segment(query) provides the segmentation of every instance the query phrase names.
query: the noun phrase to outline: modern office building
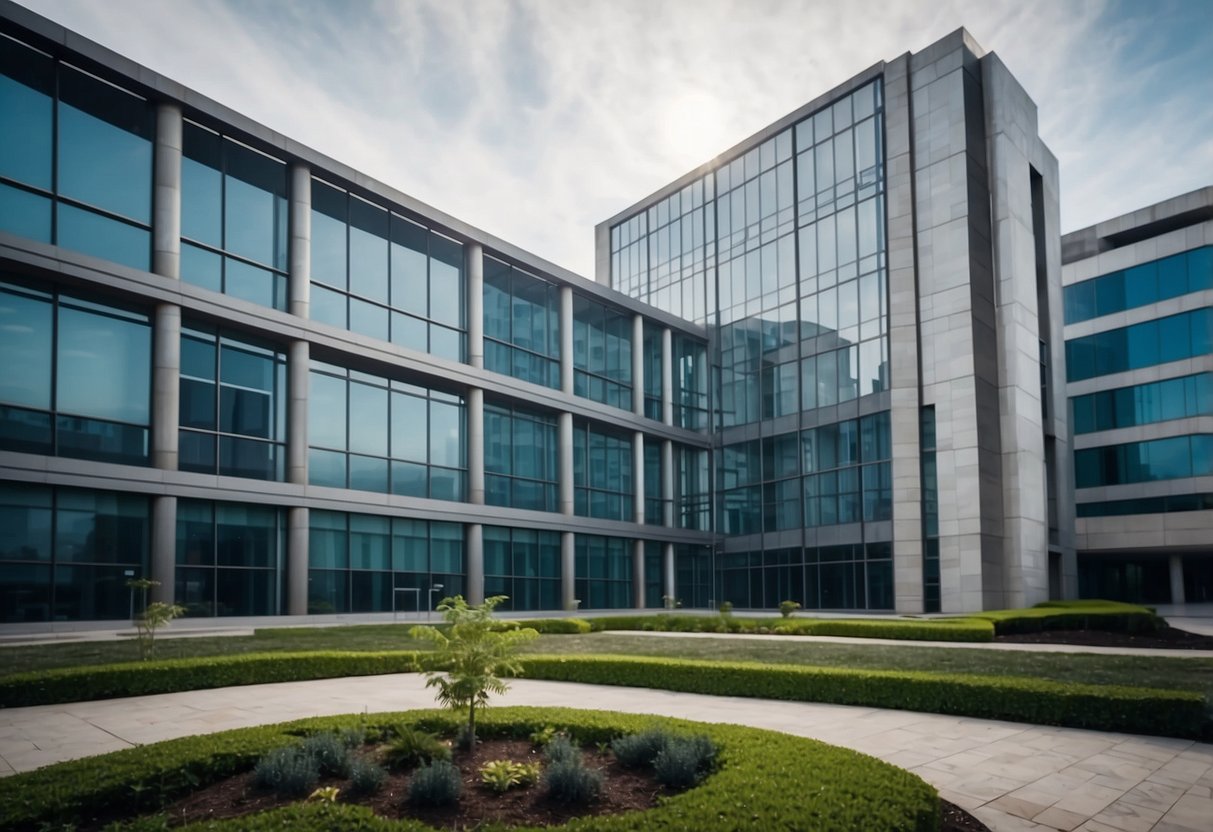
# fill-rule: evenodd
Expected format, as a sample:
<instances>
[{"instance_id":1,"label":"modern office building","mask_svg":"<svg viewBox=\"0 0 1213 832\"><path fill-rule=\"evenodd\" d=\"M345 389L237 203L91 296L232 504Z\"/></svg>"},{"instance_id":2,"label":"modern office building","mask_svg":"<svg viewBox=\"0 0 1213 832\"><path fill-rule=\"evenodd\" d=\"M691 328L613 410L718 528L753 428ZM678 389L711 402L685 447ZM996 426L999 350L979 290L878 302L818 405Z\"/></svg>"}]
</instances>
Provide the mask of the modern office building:
<instances>
[{"instance_id":1,"label":"modern office building","mask_svg":"<svg viewBox=\"0 0 1213 832\"><path fill-rule=\"evenodd\" d=\"M0 616L6 623L125 618L140 601L125 585L130 576L160 581L151 597L183 603L193 615L287 615L426 609L442 594L508 594L512 609L593 609L659 605L769 607L790 598L811 609L958 611L1026 604L1076 592L1070 440L1066 423L1056 162L1037 136L1035 107L1000 61L960 30L919 52L880 62L597 228L598 279L585 279L402 194L14 4L0 0L0 572Z\"/></svg>"},{"instance_id":2,"label":"modern office building","mask_svg":"<svg viewBox=\"0 0 1213 832\"><path fill-rule=\"evenodd\" d=\"M1213 187L1208 187L1063 236L1062 242L1067 378L1075 446L1076 524L1080 587L1083 596L1166 603L1213 602Z\"/></svg>"}]
</instances>

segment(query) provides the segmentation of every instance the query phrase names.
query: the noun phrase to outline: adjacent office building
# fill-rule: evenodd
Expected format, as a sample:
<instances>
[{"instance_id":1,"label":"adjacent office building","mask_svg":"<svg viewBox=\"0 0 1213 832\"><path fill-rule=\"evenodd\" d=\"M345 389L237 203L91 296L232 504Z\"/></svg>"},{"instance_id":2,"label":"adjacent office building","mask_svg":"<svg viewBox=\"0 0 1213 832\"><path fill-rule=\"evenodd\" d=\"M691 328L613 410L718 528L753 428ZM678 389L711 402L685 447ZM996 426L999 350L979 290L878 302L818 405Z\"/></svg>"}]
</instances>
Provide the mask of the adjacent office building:
<instances>
[{"instance_id":1,"label":"adjacent office building","mask_svg":"<svg viewBox=\"0 0 1213 832\"><path fill-rule=\"evenodd\" d=\"M1080 590L1085 597L1109 597L1154 603L1213 602L1213 189L1208 187L1063 236L1062 241L1067 379L1075 446L1076 524Z\"/></svg>"},{"instance_id":2,"label":"adjacent office building","mask_svg":"<svg viewBox=\"0 0 1213 832\"><path fill-rule=\"evenodd\" d=\"M426 609L442 594L508 594L513 610L733 605L765 609L791 598L809 609L959 611L1022 605L1077 593L1072 464L1067 412L1056 160L1038 138L1035 106L1003 65L961 30L918 52L879 63L597 227L597 279L582 278L396 191L9 2L0 0L0 616L9 623L126 618L137 603L125 580L146 575L160 582L151 597L183 603L193 615L317 614Z\"/></svg>"}]
</instances>

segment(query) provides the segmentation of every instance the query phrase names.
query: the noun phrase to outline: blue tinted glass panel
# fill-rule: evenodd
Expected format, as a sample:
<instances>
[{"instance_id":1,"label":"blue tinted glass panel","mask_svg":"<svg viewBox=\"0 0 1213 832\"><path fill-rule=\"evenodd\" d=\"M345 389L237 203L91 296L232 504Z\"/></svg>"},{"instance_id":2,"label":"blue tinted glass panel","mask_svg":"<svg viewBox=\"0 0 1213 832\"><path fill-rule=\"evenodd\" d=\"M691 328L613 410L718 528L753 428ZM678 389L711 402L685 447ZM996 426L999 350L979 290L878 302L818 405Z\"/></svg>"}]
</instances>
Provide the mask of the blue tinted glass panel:
<instances>
[{"instance_id":1,"label":"blue tinted glass panel","mask_svg":"<svg viewBox=\"0 0 1213 832\"><path fill-rule=\"evenodd\" d=\"M271 308L284 308L283 278L266 269L260 268L229 257L225 259L225 291L229 295Z\"/></svg>"},{"instance_id":2,"label":"blue tinted glass panel","mask_svg":"<svg viewBox=\"0 0 1213 832\"><path fill-rule=\"evenodd\" d=\"M227 141L224 148L226 159L224 229L226 250L277 269L286 269L286 233L287 203L285 198L286 182L286 169L284 164Z\"/></svg>"},{"instance_id":3,"label":"blue tinted glass panel","mask_svg":"<svg viewBox=\"0 0 1213 832\"><path fill-rule=\"evenodd\" d=\"M463 249L461 245L431 232L430 237L430 274L429 279L430 319L456 327L462 326L463 293L462 280Z\"/></svg>"},{"instance_id":4,"label":"blue tinted glass panel","mask_svg":"<svg viewBox=\"0 0 1213 832\"><path fill-rule=\"evenodd\" d=\"M354 332L385 341L389 340L389 313L387 308L373 304L351 297L349 315L349 329Z\"/></svg>"},{"instance_id":5,"label":"blue tinted glass panel","mask_svg":"<svg viewBox=\"0 0 1213 832\"><path fill-rule=\"evenodd\" d=\"M148 231L70 205L58 204L58 245L145 271L150 267L150 236Z\"/></svg>"},{"instance_id":6,"label":"blue tinted glass panel","mask_svg":"<svg viewBox=\"0 0 1213 832\"><path fill-rule=\"evenodd\" d=\"M152 112L146 102L75 71L63 67L60 77L58 190L61 194L130 218L145 224L150 223L152 158Z\"/></svg>"},{"instance_id":7,"label":"blue tinted glass panel","mask_svg":"<svg viewBox=\"0 0 1213 832\"><path fill-rule=\"evenodd\" d=\"M391 342L400 346L422 352L427 352L428 324L424 321L409 315L393 312L391 316Z\"/></svg>"},{"instance_id":8,"label":"blue tinted glass panel","mask_svg":"<svg viewBox=\"0 0 1213 832\"><path fill-rule=\"evenodd\" d=\"M1188 263L1188 284L1190 293L1213 288L1213 246L1208 246L1203 248L1194 250L1187 253Z\"/></svg>"},{"instance_id":9,"label":"blue tinted glass panel","mask_svg":"<svg viewBox=\"0 0 1213 832\"><path fill-rule=\"evenodd\" d=\"M349 256L350 292L383 303L388 303L388 241L389 217L388 212L352 197L350 201Z\"/></svg>"},{"instance_id":10,"label":"blue tinted glass panel","mask_svg":"<svg viewBox=\"0 0 1213 832\"><path fill-rule=\"evenodd\" d=\"M346 484L345 467L347 454L310 448L308 454L308 463L309 483L315 485L345 488Z\"/></svg>"},{"instance_id":11,"label":"blue tinted glass panel","mask_svg":"<svg viewBox=\"0 0 1213 832\"><path fill-rule=\"evenodd\" d=\"M462 408L457 405L439 402L430 402L430 464L454 467L464 466L463 449L463 427Z\"/></svg>"},{"instance_id":12,"label":"blue tinted glass panel","mask_svg":"<svg viewBox=\"0 0 1213 832\"><path fill-rule=\"evenodd\" d=\"M1157 261L1157 299L1165 299L1175 297L1185 294L1189 291L1187 275L1188 258L1186 254L1181 254ZM1134 306L1143 304L1130 304L1130 308Z\"/></svg>"},{"instance_id":13,"label":"blue tinted glass panel","mask_svg":"<svg viewBox=\"0 0 1213 832\"><path fill-rule=\"evenodd\" d=\"M391 455L396 458L423 462L427 461L427 400L417 397L393 392L391 407Z\"/></svg>"},{"instance_id":14,"label":"blue tinted glass panel","mask_svg":"<svg viewBox=\"0 0 1213 832\"><path fill-rule=\"evenodd\" d=\"M182 243L180 268L182 279L187 282L217 292L222 292L222 277L223 259L220 255L186 243Z\"/></svg>"},{"instance_id":15,"label":"blue tinted glass panel","mask_svg":"<svg viewBox=\"0 0 1213 832\"><path fill-rule=\"evenodd\" d=\"M0 401L27 407L49 410L51 405L52 320L53 308L49 301L0 290L0 365L5 369L0 375Z\"/></svg>"},{"instance_id":16,"label":"blue tinted glass panel","mask_svg":"<svg viewBox=\"0 0 1213 832\"><path fill-rule=\"evenodd\" d=\"M346 427L346 381L325 374L311 373L310 378L309 401L309 444L338 449L345 449L347 440Z\"/></svg>"},{"instance_id":17,"label":"blue tinted glass panel","mask_svg":"<svg viewBox=\"0 0 1213 832\"><path fill-rule=\"evenodd\" d=\"M343 329L347 328L346 296L342 294L314 283L310 286L310 316L312 320Z\"/></svg>"},{"instance_id":18,"label":"blue tinted glass panel","mask_svg":"<svg viewBox=\"0 0 1213 832\"><path fill-rule=\"evenodd\" d=\"M424 228L394 215L391 218L391 302L393 306L427 318L429 309L428 268L428 244L429 232Z\"/></svg>"},{"instance_id":19,"label":"blue tinted glass panel","mask_svg":"<svg viewBox=\"0 0 1213 832\"><path fill-rule=\"evenodd\" d=\"M383 456L388 455L388 390L351 381L349 388L350 412L355 415L356 427L350 434L349 449L355 452Z\"/></svg>"},{"instance_id":20,"label":"blue tinted glass panel","mask_svg":"<svg viewBox=\"0 0 1213 832\"><path fill-rule=\"evenodd\" d=\"M0 135L5 138L0 144L0 175L48 190L51 186L52 162L52 98L54 87L54 64L51 59L6 39L0 52Z\"/></svg>"},{"instance_id":21,"label":"blue tinted glass panel","mask_svg":"<svg viewBox=\"0 0 1213 832\"><path fill-rule=\"evenodd\" d=\"M365 457L350 454L349 459L349 474L350 480L349 487L352 489L384 493L388 492L388 461L384 459Z\"/></svg>"},{"instance_id":22,"label":"blue tinted glass panel","mask_svg":"<svg viewBox=\"0 0 1213 832\"><path fill-rule=\"evenodd\" d=\"M47 243L51 242L51 201L47 198L0 183L0 230L28 238L40 242Z\"/></svg>"},{"instance_id":23,"label":"blue tinted glass panel","mask_svg":"<svg viewBox=\"0 0 1213 832\"><path fill-rule=\"evenodd\" d=\"M463 345L463 333L432 323L429 328L430 340L430 353L436 357L444 358L454 361L462 361Z\"/></svg>"},{"instance_id":24,"label":"blue tinted glass panel","mask_svg":"<svg viewBox=\"0 0 1213 832\"><path fill-rule=\"evenodd\" d=\"M222 249L222 206L221 139L218 135L186 122L183 127L183 153L181 172L181 231L183 236Z\"/></svg>"},{"instance_id":25,"label":"blue tinted glass panel","mask_svg":"<svg viewBox=\"0 0 1213 832\"><path fill-rule=\"evenodd\" d=\"M57 403L60 411L99 418L145 425L149 423L151 352L151 331L148 325L61 306L59 313L58 346Z\"/></svg>"},{"instance_id":26,"label":"blue tinted glass panel","mask_svg":"<svg viewBox=\"0 0 1213 832\"><path fill-rule=\"evenodd\" d=\"M311 250L311 275L314 279L343 289L347 289L347 254L346 195L313 179L312 186Z\"/></svg>"}]
</instances>

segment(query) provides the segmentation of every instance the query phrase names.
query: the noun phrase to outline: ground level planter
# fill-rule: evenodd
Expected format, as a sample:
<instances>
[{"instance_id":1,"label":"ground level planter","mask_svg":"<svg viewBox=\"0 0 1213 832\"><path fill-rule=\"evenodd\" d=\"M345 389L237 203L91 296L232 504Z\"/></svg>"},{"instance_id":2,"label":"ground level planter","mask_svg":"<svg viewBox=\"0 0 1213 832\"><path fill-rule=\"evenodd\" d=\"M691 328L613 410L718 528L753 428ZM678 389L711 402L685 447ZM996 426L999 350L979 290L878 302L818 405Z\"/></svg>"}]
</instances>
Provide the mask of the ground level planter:
<instances>
[{"instance_id":1,"label":"ground level planter","mask_svg":"<svg viewBox=\"0 0 1213 832\"><path fill-rule=\"evenodd\" d=\"M941 828L940 802L935 790L915 775L865 755L811 740L763 730L606 712L531 708L492 708L484 713L477 728L483 737L525 738L550 726L567 732L589 748L623 735L658 727L678 733L707 735L717 748L715 770L698 785L686 791L659 798L654 809L578 818L565 825L580 830L694 829L699 830L783 829L935 832ZM0 830L52 828L71 823L85 830L124 820L120 828L147 830L163 828L158 810L207 785L249 771L261 755L315 733L361 726L370 733L404 722L426 731L453 732L457 720L447 711L414 711L401 713L319 718L170 741L61 764L7 778L0 799ZM433 828L411 819L389 820L339 801L335 803L301 803L235 819L184 827L213 830L425 830Z\"/></svg>"}]
</instances>

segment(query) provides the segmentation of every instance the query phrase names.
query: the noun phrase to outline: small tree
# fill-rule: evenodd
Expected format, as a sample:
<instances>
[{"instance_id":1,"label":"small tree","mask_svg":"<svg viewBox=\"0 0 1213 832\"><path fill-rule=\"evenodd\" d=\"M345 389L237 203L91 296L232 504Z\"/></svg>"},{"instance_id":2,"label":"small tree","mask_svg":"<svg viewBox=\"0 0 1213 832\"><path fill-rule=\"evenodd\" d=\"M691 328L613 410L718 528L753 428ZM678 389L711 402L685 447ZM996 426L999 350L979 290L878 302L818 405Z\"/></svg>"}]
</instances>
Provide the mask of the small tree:
<instances>
[{"instance_id":1,"label":"small tree","mask_svg":"<svg viewBox=\"0 0 1213 832\"><path fill-rule=\"evenodd\" d=\"M156 601L148 604L143 613L135 618L135 623L137 630L137 640L141 659L146 660L150 659L154 652L155 637L157 629L184 614L185 608L180 605Z\"/></svg>"},{"instance_id":2,"label":"small tree","mask_svg":"<svg viewBox=\"0 0 1213 832\"><path fill-rule=\"evenodd\" d=\"M783 618L791 618L794 612L802 607L799 603L792 600L785 600L779 603L779 610Z\"/></svg>"},{"instance_id":3,"label":"small tree","mask_svg":"<svg viewBox=\"0 0 1213 832\"><path fill-rule=\"evenodd\" d=\"M437 700L445 706L456 711L467 710L468 719L465 738L468 748L475 744L475 716L477 707L486 707L490 695L504 693L508 687L500 675L520 673L521 668L516 655L521 644L537 637L538 633L533 629L493 630L493 611L508 596L492 596L476 607L469 605L461 595L445 598L437 608L447 623L446 631L430 626L416 626L410 629L411 637L433 642L435 650L424 659L428 687L438 687Z\"/></svg>"}]
</instances>

